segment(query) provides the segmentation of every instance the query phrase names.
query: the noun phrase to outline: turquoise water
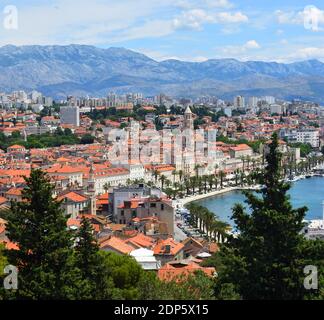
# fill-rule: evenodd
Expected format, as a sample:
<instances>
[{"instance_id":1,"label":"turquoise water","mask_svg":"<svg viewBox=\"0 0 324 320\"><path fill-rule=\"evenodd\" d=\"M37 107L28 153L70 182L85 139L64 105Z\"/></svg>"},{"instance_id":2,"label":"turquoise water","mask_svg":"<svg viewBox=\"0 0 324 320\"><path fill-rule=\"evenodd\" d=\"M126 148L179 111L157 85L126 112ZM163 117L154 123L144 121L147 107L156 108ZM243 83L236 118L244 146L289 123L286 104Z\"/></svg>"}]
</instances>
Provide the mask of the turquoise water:
<instances>
[{"instance_id":1,"label":"turquoise water","mask_svg":"<svg viewBox=\"0 0 324 320\"><path fill-rule=\"evenodd\" d=\"M289 192L293 206L296 208L298 207L307 206L309 210L306 215L306 219L322 219L322 203L324 200L324 178L320 177L315 177L310 179L304 179L293 183L290 191ZM244 202L245 198L243 194L239 191L235 191L213 197L204 199L197 202L216 214L220 219L233 225L233 222L230 218L232 214L232 210L231 210L235 203L241 203L246 206Z\"/></svg>"}]
</instances>

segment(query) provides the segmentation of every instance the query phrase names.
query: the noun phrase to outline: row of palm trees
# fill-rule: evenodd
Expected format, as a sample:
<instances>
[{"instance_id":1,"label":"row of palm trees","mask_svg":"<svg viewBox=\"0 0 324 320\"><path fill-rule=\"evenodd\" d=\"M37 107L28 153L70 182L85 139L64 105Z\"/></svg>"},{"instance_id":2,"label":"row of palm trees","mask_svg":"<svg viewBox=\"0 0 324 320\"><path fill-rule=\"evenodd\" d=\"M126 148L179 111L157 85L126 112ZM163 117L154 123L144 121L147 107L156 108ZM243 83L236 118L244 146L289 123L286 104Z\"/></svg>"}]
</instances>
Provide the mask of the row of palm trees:
<instances>
[{"instance_id":1,"label":"row of palm trees","mask_svg":"<svg viewBox=\"0 0 324 320\"><path fill-rule=\"evenodd\" d=\"M308 172L313 168L320 164L324 164L324 156L313 156L301 161L297 163L296 159L293 155L289 154L283 159L282 168L282 173L285 177L290 176L292 176L293 172L296 174L304 174Z\"/></svg>"},{"instance_id":2,"label":"row of palm trees","mask_svg":"<svg viewBox=\"0 0 324 320\"><path fill-rule=\"evenodd\" d=\"M199 176L198 174L191 176L186 175L181 171L173 171L173 181L172 181L162 174L157 171L153 171L153 181L146 183L150 186L158 185L159 182L162 190L170 197L175 198L179 197L182 198L186 196L211 192L219 189L223 189L227 184L234 186L250 186L256 184L256 180L257 176L260 172L261 168L257 168L253 171L248 172L238 169L234 171L234 175L230 180L224 171L216 171L212 174ZM176 175L179 175L179 180L176 180Z\"/></svg>"},{"instance_id":3,"label":"row of palm trees","mask_svg":"<svg viewBox=\"0 0 324 320\"><path fill-rule=\"evenodd\" d=\"M195 203L191 203L186 206L190 213L190 225L198 229L201 233L205 234L208 239L220 243L224 242L228 236L227 231L231 228L228 224L219 220L215 214L210 211L206 208L202 206Z\"/></svg>"}]
</instances>

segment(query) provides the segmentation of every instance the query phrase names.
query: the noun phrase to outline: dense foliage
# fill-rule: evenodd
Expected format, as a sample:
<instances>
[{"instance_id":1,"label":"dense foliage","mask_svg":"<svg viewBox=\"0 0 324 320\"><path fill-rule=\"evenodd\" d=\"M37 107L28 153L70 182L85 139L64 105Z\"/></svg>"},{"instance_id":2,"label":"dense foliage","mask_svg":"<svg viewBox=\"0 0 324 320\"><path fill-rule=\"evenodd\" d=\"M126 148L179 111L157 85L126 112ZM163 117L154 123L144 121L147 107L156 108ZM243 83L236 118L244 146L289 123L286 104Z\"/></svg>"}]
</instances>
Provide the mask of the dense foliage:
<instances>
[{"instance_id":1,"label":"dense foliage","mask_svg":"<svg viewBox=\"0 0 324 320\"><path fill-rule=\"evenodd\" d=\"M76 135L72 134L71 130L67 130L63 131L59 127L54 134L47 133L39 135L29 135L26 142L19 131L13 133L11 136L7 137L2 133L0 133L0 148L4 150L11 146L16 144L24 146L28 149L36 148L57 147L63 145L71 145L80 143L80 139Z\"/></svg>"}]
</instances>

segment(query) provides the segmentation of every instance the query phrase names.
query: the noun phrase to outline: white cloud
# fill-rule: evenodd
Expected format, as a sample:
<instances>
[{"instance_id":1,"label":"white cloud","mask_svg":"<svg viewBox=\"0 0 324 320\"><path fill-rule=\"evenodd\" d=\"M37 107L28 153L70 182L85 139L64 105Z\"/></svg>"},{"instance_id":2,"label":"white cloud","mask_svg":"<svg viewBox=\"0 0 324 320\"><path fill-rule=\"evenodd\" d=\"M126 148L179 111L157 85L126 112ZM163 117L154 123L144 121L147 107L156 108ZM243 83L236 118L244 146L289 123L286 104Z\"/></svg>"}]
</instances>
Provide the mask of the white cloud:
<instances>
[{"instance_id":1,"label":"white cloud","mask_svg":"<svg viewBox=\"0 0 324 320\"><path fill-rule=\"evenodd\" d=\"M244 23L249 21L248 17L242 13L240 12L231 13L229 12L220 12L215 15L215 18L218 23L225 23L223 24L232 23Z\"/></svg>"},{"instance_id":2,"label":"white cloud","mask_svg":"<svg viewBox=\"0 0 324 320\"><path fill-rule=\"evenodd\" d=\"M233 8L234 6L230 1L226 0L176 0L174 4L180 8L184 9L188 9L201 8L206 8L206 9L210 8L229 9Z\"/></svg>"},{"instance_id":3,"label":"white cloud","mask_svg":"<svg viewBox=\"0 0 324 320\"><path fill-rule=\"evenodd\" d=\"M181 15L173 20L174 27L177 28L189 28L199 30L201 29L203 24L208 23L214 23L215 21L214 17L211 15L207 14L204 10L200 9L194 9L182 13Z\"/></svg>"},{"instance_id":4,"label":"white cloud","mask_svg":"<svg viewBox=\"0 0 324 320\"><path fill-rule=\"evenodd\" d=\"M315 6L306 6L303 11L295 11L285 12L278 9L275 13L276 17L279 24L287 24L304 25L305 28L313 31L317 31L324 30L319 26L324 23L324 10L319 9Z\"/></svg>"},{"instance_id":5,"label":"white cloud","mask_svg":"<svg viewBox=\"0 0 324 320\"><path fill-rule=\"evenodd\" d=\"M248 22L248 17L240 12L230 13L232 12L224 12L208 13L202 9L193 9L188 11L183 12L180 16L176 17L173 21L175 28L189 28L199 30L201 30L203 25L208 23L215 24L238 24Z\"/></svg>"},{"instance_id":6,"label":"white cloud","mask_svg":"<svg viewBox=\"0 0 324 320\"><path fill-rule=\"evenodd\" d=\"M246 60L245 56L251 51L257 50L261 48L260 44L255 40L250 40L248 41L242 45L238 46L239 45L231 46L219 47L217 50L221 52L223 57L228 57L237 58L241 59Z\"/></svg>"},{"instance_id":7,"label":"white cloud","mask_svg":"<svg viewBox=\"0 0 324 320\"><path fill-rule=\"evenodd\" d=\"M230 1L226 0L206 0L207 5L211 7L214 7L228 9L232 8L234 6Z\"/></svg>"},{"instance_id":8,"label":"white cloud","mask_svg":"<svg viewBox=\"0 0 324 320\"><path fill-rule=\"evenodd\" d=\"M171 0L167 0L161 4L156 0L151 1L141 0L108 1L96 0L91 1L79 0L55 0L52 5L42 3L35 5L18 6L19 20L19 29L14 32L7 31L0 27L0 44L5 44L10 43L19 45L24 44L65 44L73 42L78 43L87 43L96 44L105 39L106 42L112 34L130 28L143 19L152 15L159 11L161 6L170 5Z\"/></svg>"},{"instance_id":9,"label":"white cloud","mask_svg":"<svg viewBox=\"0 0 324 320\"><path fill-rule=\"evenodd\" d=\"M259 49L260 47L260 46L257 42L256 40L249 40L251 41L247 41L243 47L246 49Z\"/></svg>"},{"instance_id":10,"label":"white cloud","mask_svg":"<svg viewBox=\"0 0 324 320\"><path fill-rule=\"evenodd\" d=\"M0 45L11 44L19 45L36 44L59 44L63 45L73 43L100 45L105 45L135 39L166 36L181 28L188 28L196 30L201 30L205 24L236 24L248 21L247 17L239 12L218 12L220 10L234 6L227 0L196 0L192 1L186 0L135 0L125 0L121 1L111 0L94 0L90 1L84 0L52 0L51 3L38 1L33 4L22 4L18 6L19 20L19 29L15 31L9 31L0 27ZM179 6L182 2L182 6L191 4L197 6L179 13ZM199 4L203 4L200 9Z\"/></svg>"},{"instance_id":11,"label":"white cloud","mask_svg":"<svg viewBox=\"0 0 324 320\"><path fill-rule=\"evenodd\" d=\"M170 20L151 20L139 26L133 27L119 33L117 35L110 38L110 42L116 42L125 41L143 38L154 38L166 36L174 32L174 23Z\"/></svg>"},{"instance_id":12,"label":"white cloud","mask_svg":"<svg viewBox=\"0 0 324 320\"><path fill-rule=\"evenodd\" d=\"M288 60L294 61L297 60L303 60L316 59L323 60L324 58L324 47L308 47L304 48L301 48L297 50L293 53L289 55L288 56Z\"/></svg>"}]
</instances>

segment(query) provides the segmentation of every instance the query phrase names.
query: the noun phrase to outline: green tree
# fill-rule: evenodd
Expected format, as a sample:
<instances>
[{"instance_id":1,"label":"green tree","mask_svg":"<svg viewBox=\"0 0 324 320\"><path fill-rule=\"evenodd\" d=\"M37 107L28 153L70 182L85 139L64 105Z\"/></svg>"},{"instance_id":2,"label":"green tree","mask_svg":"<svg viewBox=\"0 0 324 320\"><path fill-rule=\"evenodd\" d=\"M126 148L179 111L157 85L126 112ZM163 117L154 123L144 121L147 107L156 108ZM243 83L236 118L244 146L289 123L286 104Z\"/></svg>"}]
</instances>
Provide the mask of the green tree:
<instances>
[{"instance_id":1,"label":"green tree","mask_svg":"<svg viewBox=\"0 0 324 320\"><path fill-rule=\"evenodd\" d=\"M137 300L140 296L139 286L138 288L139 283L142 278L145 271L141 267L132 257L126 256L122 256L111 252L107 252L101 251L100 254L103 259L103 263L106 271L105 275L106 281L110 281L112 285L112 291L111 295L112 299L123 300Z\"/></svg>"},{"instance_id":2,"label":"green tree","mask_svg":"<svg viewBox=\"0 0 324 320\"><path fill-rule=\"evenodd\" d=\"M75 296L75 288L77 281L78 272L75 272L72 256L72 234L67 230L66 226L67 218L60 207L60 203L53 199L53 187L49 180L41 170L32 170L29 178L25 178L26 182L26 186L22 193L23 201L18 203L12 202L10 211L7 217L7 226L8 238L19 246L19 250L6 250L5 253L9 263L16 266L19 271L19 288L16 293L16 298L27 299L73 299Z\"/></svg>"},{"instance_id":3,"label":"green tree","mask_svg":"<svg viewBox=\"0 0 324 320\"><path fill-rule=\"evenodd\" d=\"M274 132L267 160L267 165L263 177L259 180L265 187L260 191L261 197L250 192L244 192L247 198L246 202L252 210L252 215L247 214L242 205L238 204L233 208L233 217L240 235L230 240L229 245L224 247L221 251L224 266L219 279L221 284L233 284L244 299L301 299L305 293L303 287L303 276L302 249L305 243L305 239L300 233L304 225L303 221L307 208L293 209L287 194L290 185L282 181L280 164L282 155L278 150L278 137Z\"/></svg>"},{"instance_id":4,"label":"green tree","mask_svg":"<svg viewBox=\"0 0 324 320\"><path fill-rule=\"evenodd\" d=\"M160 281L154 273L149 273L144 275L139 282L139 299L146 300L211 300L215 299L214 293L215 291L215 279L206 276L203 272L199 271L189 276L179 276L169 281Z\"/></svg>"},{"instance_id":5,"label":"green tree","mask_svg":"<svg viewBox=\"0 0 324 320\"><path fill-rule=\"evenodd\" d=\"M7 264L7 260L4 254L5 247L4 244L0 244L0 280L3 273L4 269Z\"/></svg>"},{"instance_id":6,"label":"green tree","mask_svg":"<svg viewBox=\"0 0 324 320\"><path fill-rule=\"evenodd\" d=\"M86 135L82 136L81 140L81 144L93 144L95 140L95 136L94 138L93 136L89 134L84 134Z\"/></svg>"},{"instance_id":7,"label":"green tree","mask_svg":"<svg viewBox=\"0 0 324 320\"><path fill-rule=\"evenodd\" d=\"M106 268L105 268L103 256L99 254L99 246L93 235L93 230L89 219L83 217L81 221L81 225L76 235L75 258L75 262L80 271L80 275L82 279L82 284L78 291L78 299L94 299L98 300L105 299L110 299L112 295L111 291L113 287L112 280L106 274Z\"/></svg>"}]
</instances>

